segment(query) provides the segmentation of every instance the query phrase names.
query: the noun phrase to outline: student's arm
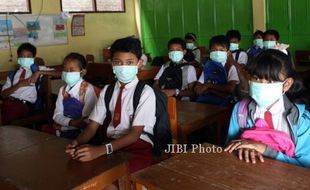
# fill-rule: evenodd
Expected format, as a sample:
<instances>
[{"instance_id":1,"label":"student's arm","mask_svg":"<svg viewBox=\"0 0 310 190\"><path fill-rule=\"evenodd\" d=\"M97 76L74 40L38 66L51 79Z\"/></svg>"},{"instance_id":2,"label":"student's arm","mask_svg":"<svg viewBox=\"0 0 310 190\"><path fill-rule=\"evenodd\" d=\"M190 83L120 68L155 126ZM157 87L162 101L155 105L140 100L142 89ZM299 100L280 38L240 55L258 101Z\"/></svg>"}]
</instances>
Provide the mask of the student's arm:
<instances>
[{"instance_id":1,"label":"student's arm","mask_svg":"<svg viewBox=\"0 0 310 190\"><path fill-rule=\"evenodd\" d=\"M245 64L241 64L236 61L236 59L235 61L231 52L228 52L227 62L230 64L235 66L238 70L243 69L245 68Z\"/></svg>"},{"instance_id":2,"label":"student's arm","mask_svg":"<svg viewBox=\"0 0 310 190\"><path fill-rule=\"evenodd\" d=\"M156 75L154 79L154 82L153 87L157 89L161 89L161 87L159 85L159 79L163 73L164 72L164 68L165 64L163 64L160 69Z\"/></svg>"},{"instance_id":3,"label":"student's arm","mask_svg":"<svg viewBox=\"0 0 310 190\"><path fill-rule=\"evenodd\" d=\"M60 78L62 73L62 71L54 70L40 70L38 71L37 71L33 74L32 75L30 79L31 84L32 83L35 83L41 75L52 76L50 77Z\"/></svg>"},{"instance_id":4,"label":"student's arm","mask_svg":"<svg viewBox=\"0 0 310 190\"><path fill-rule=\"evenodd\" d=\"M11 81L8 76L7 79L7 80L5 84L2 89L1 96L3 99L7 98L17 90L21 87L30 86L31 86L31 84L29 80L28 79L24 80L21 80L16 84L12 86L11 85Z\"/></svg>"},{"instance_id":5,"label":"student's arm","mask_svg":"<svg viewBox=\"0 0 310 190\"><path fill-rule=\"evenodd\" d=\"M199 82L198 81L195 87L195 91L198 95L202 95L206 93L213 93L217 95L222 96L224 97L233 93L234 93L236 86L236 81L230 81L225 84L213 84L209 83L203 84Z\"/></svg>"}]
</instances>

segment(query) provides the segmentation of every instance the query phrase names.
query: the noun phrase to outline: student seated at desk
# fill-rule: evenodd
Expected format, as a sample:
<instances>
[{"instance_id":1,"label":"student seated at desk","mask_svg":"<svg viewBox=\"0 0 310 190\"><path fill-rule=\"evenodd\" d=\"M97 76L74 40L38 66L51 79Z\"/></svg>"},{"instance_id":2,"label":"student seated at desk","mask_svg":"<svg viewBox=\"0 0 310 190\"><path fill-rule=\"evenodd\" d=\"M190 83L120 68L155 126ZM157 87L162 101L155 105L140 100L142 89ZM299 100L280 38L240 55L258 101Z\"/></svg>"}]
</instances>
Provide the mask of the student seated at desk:
<instances>
[{"instance_id":1,"label":"student seated at desk","mask_svg":"<svg viewBox=\"0 0 310 190\"><path fill-rule=\"evenodd\" d=\"M185 35L186 49L187 51L184 57L184 58L186 61L191 63L196 66L200 66L201 62L201 53L199 48L197 47L196 46L196 40L197 38L195 34L193 33L188 33Z\"/></svg>"},{"instance_id":2,"label":"student seated at desk","mask_svg":"<svg viewBox=\"0 0 310 190\"><path fill-rule=\"evenodd\" d=\"M81 130L87 126L87 119L95 105L97 100L97 97L93 86L89 82L84 81L82 77L86 74L86 65L87 63L83 55L76 53L69 53L65 58L63 64L62 80L65 80L66 85L60 88L57 100L53 118L55 122L54 126L57 130L56 135L64 138L75 139L80 134Z\"/></svg>"},{"instance_id":3,"label":"student seated at desk","mask_svg":"<svg viewBox=\"0 0 310 190\"><path fill-rule=\"evenodd\" d=\"M261 53L248 65L248 69L250 76L250 98L241 101L240 103L236 104L232 114L226 143L230 143L225 150L229 152L238 151L239 159L248 162L256 163L257 158L262 162L264 161L263 156L269 157L280 161L305 167L310 167L310 113L305 109L305 105L300 102L300 82L296 83L295 78L296 74L288 56L280 51L276 50L266 50Z\"/></svg>"},{"instance_id":4,"label":"student seated at desk","mask_svg":"<svg viewBox=\"0 0 310 190\"><path fill-rule=\"evenodd\" d=\"M39 66L34 63L34 58L36 55L36 47L29 43L24 43L19 46L17 50L18 59L17 60L19 67L16 71L9 72L6 82L2 88L1 95L3 99L2 112L2 124L8 124L14 120L23 118L27 116L32 111L40 111L43 103L38 100L42 97L38 97L37 94L41 84L39 78L40 80L41 75L47 75L59 77L61 73L45 66Z\"/></svg>"},{"instance_id":5,"label":"student seated at desk","mask_svg":"<svg viewBox=\"0 0 310 190\"><path fill-rule=\"evenodd\" d=\"M230 43L229 50L230 51L233 58L240 66L245 67L248 61L248 57L246 52L241 49L240 48L241 35L239 31L237 30L229 30L228 32L227 30L226 36L228 39Z\"/></svg>"},{"instance_id":6,"label":"student seated at desk","mask_svg":"<svg viewBox=\"0 0 310 190\"><path fill-rule=\"evenodd\" d=\"M154 79L154 87L160 89L169 97L174 96L178 97L183 100L188 100L194 96L193 88L195 83L197 80L196 71L194 67L190 65L183 59L186 52L186 45L184 40L180 38L173 38L168 42L169 58L171 61L161 66L161 67Z\"/></svg>"},{"instance_id":7,"label":"student seated at desk","mask_svg":"<svg viewBox=\"0 0 310 190\"><path fill-rule=\"evenodd\" d=\"M101 91L100 96L89 118L91 122L74 141L67 147L66 152L79 161L89 161L101 156L112 153L114 151L120 150L132 153L134 157L129 163L129 171L133 172L149 166L152 161L152 141L145 132L153 134L153 129L156 119L155 115L156 103L156 99L154 91L149 85L144 86L135 114L133 108L133 101L135 89L139 81L137 77L138 67L142 66L142 60L140 59L142 54L140 41L132 38L123 38L115 41L110 48L112 60L113 70L118 80L113 87L112 100L106 103L110 106L106 107L105 97L107 92L110 88L106 87ZM107 139L110 143L94 146L87 144L94 136L97 130L106 133Z\"/></svg>"},{"instance_id":8,"label":"student seated at desk","mask_svg":"<svg viewBox=\"0 0 310 190\"><path fill-rule=\"evenodd\" d=\"M261 52L263 48L263 37L264 33L262 31L258 30L253 34L253 46L247 50L248 60L248 61L252 60L255 56Z\"/></svg>"},{"instance_id":9,"label":"student seated at desk","mask_svg":"<svg viewBox=\"0 0 310 190\"><path fill-rule=\"evenodd\" d=\"M209 43L209 47L211 51L210 55L211 61L207 61L204 66L204 69L195 87L195 91L198 95L196 101L198 102L219 105L226 105L230 103L233 99L235 94L236 86L239 82L239 79L237 71L234 65L230 64L227 60L228 54L229 42L227 38L223 35L219 35L211 38Z\"/></svg>"}]
</instances>

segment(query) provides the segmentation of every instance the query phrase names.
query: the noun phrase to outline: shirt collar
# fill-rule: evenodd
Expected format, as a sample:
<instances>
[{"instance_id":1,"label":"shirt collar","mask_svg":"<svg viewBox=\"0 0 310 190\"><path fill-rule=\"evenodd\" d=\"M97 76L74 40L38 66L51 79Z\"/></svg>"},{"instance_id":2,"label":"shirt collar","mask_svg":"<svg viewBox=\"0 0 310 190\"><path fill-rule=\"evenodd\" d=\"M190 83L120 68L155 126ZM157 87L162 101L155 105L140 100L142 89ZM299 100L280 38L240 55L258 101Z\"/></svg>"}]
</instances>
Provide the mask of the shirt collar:
<instances>
[{"instance_id":1,"label":"shirt collar","mask_svg":"<svg viewBox=\"0 0 310 190\"><path fill-rule=\"evenodd\" d=\"M135 86L136 86L139 81L137 77L138 76L136 76L133 81L130 82L125 85L125 89L129 89ZM121 85L119 81L118 80L116 84L118 89L119 88L120 88Z\"/></svg>"},{"instance_id":2,"label":"shirt collar","mask_svg":"<svg viewBox=\"0 0 310 190\"><path fill-rule=\"evenodd\" d=\"M83 82L83 81L82 77L73 87L71 87L68 85L66 85L66 91L71 93L75 93L76 91L79 92L81 83Z\"/></svg>"}]
</instances>

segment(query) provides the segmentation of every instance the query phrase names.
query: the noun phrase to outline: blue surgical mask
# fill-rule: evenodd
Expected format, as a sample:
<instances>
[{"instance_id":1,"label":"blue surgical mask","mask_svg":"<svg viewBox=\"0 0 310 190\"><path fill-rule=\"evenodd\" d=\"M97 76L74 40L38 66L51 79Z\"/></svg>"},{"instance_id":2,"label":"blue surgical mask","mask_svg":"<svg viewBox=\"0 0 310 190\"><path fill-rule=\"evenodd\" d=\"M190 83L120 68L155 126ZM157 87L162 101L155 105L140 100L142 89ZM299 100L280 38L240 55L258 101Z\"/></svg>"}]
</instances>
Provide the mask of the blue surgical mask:
<instances>
[{"instance_id":1,"label":"blue surgical mask","mask_svg":"<svg viewBox=\"0 0 310 190\"><path fill-rule=\"evenodd\" d=\"M259 107L267 109L270 106L278 100L283 96L283 83L285 83L285 81L283 82L265 83L261 83L250 81L249 84L249 94L255 101L258 105Z\"/></svg>"},{"instance_id":2,"label":"blue surgical mask","mask_svg":"<svg viewBox=\"0 0 310 190\"><path fill-rule=\"evenodd\" d=\"M172 62L178 63L182 61L184 56L184 55L183 51L170 51L169 53L169 57Z\"/></svg>"},{"instance_id":3,"label":"blue surgical mask","mask_svg":"<svg viewBox=\"0 0 310 190\"><path fill-rule=\"evenodd\" d=\"M113 72L116 76L119 81L125 84L126 84L134 80L135 79L138 72L138 67L137 65L133 66L123 65L121 66L113 66Z\"/></svg>"},{"instance_id":4,"label":"blue surgical mask","mask_svg":"<svg viewBox=\"0 0 310 190\"><path fill-rule=\"evenodd\" d=\"M65 83L71 87L73 87L81 78L80 72L62 72L62 80L66 82Z\"/></svg>"},{"instance_id":5,"label":"blue surgical mask","mask_svg":"<svg viewBox=\"0 0 310 190\"><path fill-rule=\"evenodd\" d=\"M212 51L210 54L210 56L211 60L217 62L222 63L223 66L226 62L227 60L227 52L225 51Z\"/></svg>"},{"instance_id":6,"label":"blue surgical mask","mask_svg":"<svg viewBox=\"0 0 310 190\"><path fill-rule=\"evenodd\" d=\"M30 69L32 64L34 64L34 58L18 58L17 61L20 66L27 69Z\"/></svg>"},{"instance_id":7,"label":"blue surgical mask","mask_svg":"<svg viewBox=\"0 0 310 190\"><path fill-rule=\"evenodd\" d=\"M253 42L255 46L256 46L262 49L264 45L263 43L263 39L255 39Z\"/></svg>"},{"instance_id":8,"label":"blue surgical mask","mask_svg":"<svg viewBox=\"0 0 310 190\"><path fill-rule=\"evenodd\" d=\"M186 48L192 50L194 47L194 43L186 43Z\"/></svg>"},{"instance_id":9,"label":"blue surgical mask","mask_svg":"<svg viewBox=\"0 0 310 190\"><path fill-rule=\"evenodd\" d=\"M234 51L239 49L239 44L237 43L230 43L230 48L229 49L230 51Z\"/></svg>"},{"instance_id":10,"label":"blue surgical mask","mask_svg":"<svg viewBox=\"0 0 310 190\"><path fill-rule=\"evenodd\" d=\"M276 43L276 41L263 41L263 45L265 49L271 49L275 47Z\"/></svg>"}]
</instances>

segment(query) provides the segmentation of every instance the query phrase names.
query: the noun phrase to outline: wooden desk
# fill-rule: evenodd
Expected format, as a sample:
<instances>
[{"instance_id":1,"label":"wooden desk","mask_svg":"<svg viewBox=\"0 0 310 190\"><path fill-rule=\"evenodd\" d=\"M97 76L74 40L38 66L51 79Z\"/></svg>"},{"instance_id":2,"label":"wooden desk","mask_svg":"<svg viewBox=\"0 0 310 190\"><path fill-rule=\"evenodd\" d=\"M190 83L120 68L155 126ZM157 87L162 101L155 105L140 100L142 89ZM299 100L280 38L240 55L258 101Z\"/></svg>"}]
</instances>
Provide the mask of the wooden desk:
<instances>
[{"instance_id":1,"label":"wooden desk","mask_svg":"<svg viewBox=\"0 0 310 190\"><path fill-rule=\"evenodd\" d=\"M295 166L266 158L264 163L260 163L252 164L241 161L234 155L224 152L220 153L195 153L179 154L157 164L133 174L132 177L133 181L141 185L145 186L150 190L179 190L183 189L190 190L203 190L208 189L217 190L240 189L309 189L310 185L310 170L305 168ZM210 146L212 145L204 144L204 146Z\"/></svg>"},{"instance_id":2,"label":"wooden desk","mask_svg":"<svg viewBox=\"0 0 310 190\"><path fill-rule=\"evenodd\" d=\"M110 184L117 179L122 178L124 189L128 189L128 175L126 162L128 157L125 153L118 153L96 159L90 162L83 163L70 159L65 153L65 148L69 141L61 138L25 128L10 126L0 127L0 189L4 189L10 184L15 186L20 189L43 190L64 190L73 189L77 190L102 189L105 185Z\"/></svg>"},{"instance_id":3,"label":"wooden desk","mask_svg":"<svg viewBox=\"0 0 310 190\"><path fill-rule=\"evenodd\" d=\"M187 143L187 136L191 133L206 126L207 125L216 124L217 128L217 134L218 144L221 144L221 136L224 123L221 121L226 113L230 111L228 107L212 105L192 102L177 101L177 123L178 127L177 131L178 135L178 143Z\"/></svg>"},{"instance_id":4,"label":"wooden desk","mask_svg":"<svg viewBox=\"0 0 310 190\"><path fill-rule=\"evenodd\" d=\"M138 79L141 80L153 80L158 72L160 68L161 67L148 66L150 65L146 66L145 66L140 69L138 73Z\"/></svg>"}]
</instances>

